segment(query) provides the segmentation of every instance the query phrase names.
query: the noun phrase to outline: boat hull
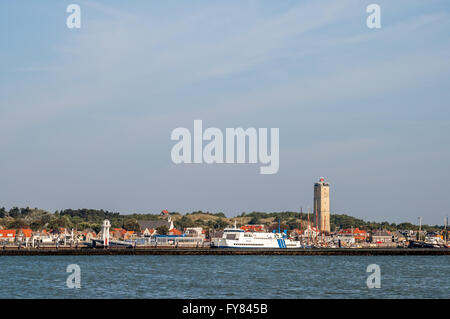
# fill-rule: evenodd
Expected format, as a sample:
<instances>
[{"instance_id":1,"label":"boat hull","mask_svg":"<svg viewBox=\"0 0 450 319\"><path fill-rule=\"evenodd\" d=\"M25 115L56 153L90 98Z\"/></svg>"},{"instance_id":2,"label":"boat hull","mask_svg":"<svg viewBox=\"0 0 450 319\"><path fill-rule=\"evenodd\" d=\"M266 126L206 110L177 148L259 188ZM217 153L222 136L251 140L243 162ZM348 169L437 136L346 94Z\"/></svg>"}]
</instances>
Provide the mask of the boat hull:
<instances>
[{"instance_id":1,"label":"boat hull","mask_svg":"<svg viewBox=\"0 0 450 319\"><path fill-rule=\"evenodd\" d=\"M220 239L217 241L213 242L212 248L249 248L253 249L264 248L270 248L274 249L279 248L279 249L294 248L301 248L300 242L296 242L288 239L275 239L256 241L242 241L234 240Z\"/></svg>"}]
</instances>

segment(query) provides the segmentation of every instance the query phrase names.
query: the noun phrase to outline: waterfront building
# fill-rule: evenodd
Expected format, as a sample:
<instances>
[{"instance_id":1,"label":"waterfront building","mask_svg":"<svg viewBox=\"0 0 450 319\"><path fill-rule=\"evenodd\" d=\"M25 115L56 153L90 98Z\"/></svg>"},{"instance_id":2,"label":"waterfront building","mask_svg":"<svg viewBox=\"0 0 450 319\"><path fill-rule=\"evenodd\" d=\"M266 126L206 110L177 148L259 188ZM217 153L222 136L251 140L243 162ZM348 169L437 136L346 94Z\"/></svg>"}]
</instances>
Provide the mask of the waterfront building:
<instances>
[{"instance_id":1,"label":"waterfront building","mask_svg":"<svg viewBox=\"0 0 450 319\"><path fill-rule=\"evenodd\" d=\"M295 229L291 232L290 236L295 239L303 242L314 241L318 240L318 239L320 235L320 230L313 226L309 225L303 230Z\"/></svg>"},{"instance_id":2,"label":"waterfront building","mask_svg":"<svg viewBox=\"0 0 450 319\"><path fill-rule=\"evenodd\" d=\"M174 228L169 231L169 235L176 235L178 236L182 235L182 232L178 230L175 228Z\"/></svg>"},{"instance_id":3,"label":"waterfront building","mask_svg":"<svg viewBox=\"0 0 450 319\"><path fill-rule=\"evenodd\" d=\"M186 227L184 232L187 237L198 237L205 238L205 232L202 227L188 227L187 229Z\"/></svg>"},{"instance_id":4,"label":"waterfront building","mask_svg":"<svg viewBox=\"0 0 450 319\"><path fill-rule=\"evenodd\" d=\"M18 240L16 241L28 243L31 240L32 236L32 231L33 230L29 229L22 228L18 230L16 238Z\"/></svg>"},{"instance_id":5,"label":"waterfront building","mask_svg":"<svg viewBox=\"0 0 450 319\"><path fill-rule=\"evenodd\" d=\"M338 233L333 236L333 242L336 244L338 244L338 247L343 247L341 246L348 247L354 245L356 242L355 237L354 237L351 235L346 233L342 233L340 234Z\"/></svg>"},{"instance_id":6,"label":"waterfront building","mask_svg":"<svg viewBox=\"0 0 450 319\"><path fill-rule=\"evenodd\" d=\"M4 230L0 230L0 241L3 242L14 242L16 237L16 230L10 230L6 229Z\"/></svg>"},{"instance_id":7,"label":"waterfront building","mask_svg":"<svg viewBox=\"0 0 450 319\"><path fill-rule=\"evenodd\" d=\"M402 232L397 230L393 234L394 240L399 243L405 243L408 239L406 235Z\"/></svg>"},{"instance_id":8,"label":"waterfront building","mask_svg":"<svg viewBox=\"0 0 450 319\"><path fill-rule=\"evenodd\" d=\"M32 245L34 246L39 243L40 244L52 244L54 241L54 237L51 233L44 229L41 230L41 231L33 233L32 241Z\"/></svg>"},{"instance_id":9,"label":"waterfront building","mask_svg":"<svg viewBox=\"0 0 450 319\"><path fill-rule=\"evenodd\" d=\"M168 235L156 234L152 235L150 242L151 245L162 246L187 247L203 247L205 240L205 235L203 229L200 227L194 227L192 228L186 228L184 233L174 228L170 230Z\"/></svg>"},{"instance_id":10,"label":"waterfront building","mask_svg":"<svg viewBox=\"0 0 450 319\"><path fill-rule=\"evenodd\" d=\"M330 210L329 187L329 183L325 181L323 177L321 177L318 182L314 184L314 210L313 212L316 224L321 232L330 232Z\"/></svg>"},{"instance_id":11,"label":"waterfront building","mask_svg":"<svg viewBox=\"0 0 450 319\"><path fill-rule=\"evenodd\" d=\"M136 234L135 231L130 231L120 228L114 228L112 232L110 232L111 237L115 239L122 240L128 240L136 238Z\"/></svg>"},{"instance_id":12,"label":"waterfront building","mask_svg":"<svg viewBox=\"0 0 450 319\"><path fill-rule=\"evenodd\" d=\"M151 237L150 243L152 246L173 247L203 247L204 243L204 238L200 237L188 237L184 235L156 235Z\"/></svg>"},{"instance_id":13,"label":"waterfront building","mask_svg":"<svg viewBox=\"0 0 450 319\"><path fill-rule=\"evenodd\" d=\"M139 226L141 231L141 234L146 234L148 235L154 232L155 229L161 226L166 226L170 232L173 228L174 230L174 225L171 217L168 213L163 215L167 216L167 220L146 220L138 221Z\"/></svg>"},{"instance_id":14,"label":"waterfront building","mask_svg":"<svg viewBox=\"0 0 450 319\"><path fill-rule=\"evenodd\" d=\"M374 243L392 243L393 241L393 237L391 233L385 230L376 230L372 232L371 238L371 242Z\"/></svg>"},{"instance_id":15,"label":"waterfront building","mask_svg":"<svg viewBox=\"0 0 450 319\"><path fill-rule=\"evenodd\" d=\"M144 231L141 232L141 236L146 237L152 237L150 236L156 235L156 230L152 228L145 228Z\"/></svg>"},{"instance_id":16,"label":"waterfront building","mask_svg":"<svg viewBox=\"0 0 450 319\"><path fill-rule=\"evenodd\" d=\"M88 242L92 241L92 240L97 238L97 235L94 230L93 230L89 228L87 229L86 229L82 232L81 233L81 238L79 238L80 240Z\"/></svg>"},{"instance_id":17,"label":"waterfront building","mask_svg":"<svg viewBox=\"0 0 450 319\"><path fill-rule=\"evenodd\" d=\"M369 236L368 237L368 233L364 230L360 230L359 228L350 228L346 229L342 229L336 232L336 237L344 241L349 241L345 239L349 238L353 238L353 240L349 240L355 242L362 242L367 240Z\"/></svg>"}]
</instances>

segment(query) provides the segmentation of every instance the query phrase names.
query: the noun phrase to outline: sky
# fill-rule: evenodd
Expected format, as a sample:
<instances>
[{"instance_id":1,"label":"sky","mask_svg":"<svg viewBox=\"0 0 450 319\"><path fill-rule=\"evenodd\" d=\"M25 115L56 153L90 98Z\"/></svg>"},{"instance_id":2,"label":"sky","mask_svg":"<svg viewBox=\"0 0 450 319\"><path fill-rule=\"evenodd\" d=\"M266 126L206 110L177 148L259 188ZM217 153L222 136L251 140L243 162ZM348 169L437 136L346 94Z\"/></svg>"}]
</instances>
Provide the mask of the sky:
<instances>
[{"instance_id":1,"label":"sky","mask_svg":"<svg viewBox=\"0 0 450 319\"><path fill-rule=\"evenodd\" d=\"M421 215L425 224L441 224L449 213L450 177L450 3L445 0L362 1L358 0L322 1L271 1L267 0L213 1L25 1L3 0L0 5L0 207L36 207L52 211L69 208L93 208L125 213L158 213L164 209L184 213L199 210L224 213L228 216L254 211L304 211L313 206L313 185L322 175L330 184L331 213L347 214L370 221L417 222ZM259 164L173 164L170 151L176 142L169 139L174 128L185 127L192 131L194 120L203 120L203 128L279 128L279 172L271 175L259 175ZM81 29L68 29L66 7L73 2L81 7ZM373 2L381 7L381 29L368 29L366 7Z\"/></svg>"}]
</instances>

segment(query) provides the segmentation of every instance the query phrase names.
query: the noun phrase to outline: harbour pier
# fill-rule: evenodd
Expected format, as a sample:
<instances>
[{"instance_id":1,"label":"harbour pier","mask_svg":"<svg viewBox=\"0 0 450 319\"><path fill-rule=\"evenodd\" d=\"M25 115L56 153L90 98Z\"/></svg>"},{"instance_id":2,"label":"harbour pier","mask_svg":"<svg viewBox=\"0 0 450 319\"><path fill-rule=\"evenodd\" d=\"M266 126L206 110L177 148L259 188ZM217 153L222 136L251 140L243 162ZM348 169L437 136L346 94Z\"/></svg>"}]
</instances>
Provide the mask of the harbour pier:
<instances>
[{"instance_id":1,"label":"harbour pier","mask_svg":"<svg viewBox=\"0 0 450 319\"><path fill-rule=\"evenodd\" d=\"M6 249L0 249L0 256L52 256L50 255L59 256L69 255L78 256L101 255L217 255L273 255L308 256L312 255L331 256L388 256L415 255L419 256L428 255L450 255L450 249L442 248L379 248L363 249L359 248L329 249L325 248L311 249L298 248L292 249L256 249L248 248L250 249L193 248L145 247L123 248L114 248L110 247L106 248L75 248L65 247L27 248L16 249L9 247Z\"/></svg>"}]
</instances>

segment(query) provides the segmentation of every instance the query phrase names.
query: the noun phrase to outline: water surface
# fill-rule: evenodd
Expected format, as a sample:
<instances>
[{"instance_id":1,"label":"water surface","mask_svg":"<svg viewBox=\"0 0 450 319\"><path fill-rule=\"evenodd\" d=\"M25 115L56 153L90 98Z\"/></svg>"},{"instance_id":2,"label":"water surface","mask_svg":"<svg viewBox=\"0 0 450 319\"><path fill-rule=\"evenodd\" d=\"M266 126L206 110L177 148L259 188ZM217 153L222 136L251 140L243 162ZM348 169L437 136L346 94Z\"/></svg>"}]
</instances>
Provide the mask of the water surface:
<instances>
[{"instance_id":1,"label":"water surface","mask_svg":"<svg viewBox=\"0 0 450 319\"><path fill-rule=\"evenodd\" d=\"M0 256L0 298L450 298L450 256ZM70 274L65 271L69 264L78 264L81 269L81 289L69 289L65 281ZM366 284L367 277L371 274L366 271L368 264L378 264L381 269L381 288L369 289Z\"/></svg>"}]
</instances>

